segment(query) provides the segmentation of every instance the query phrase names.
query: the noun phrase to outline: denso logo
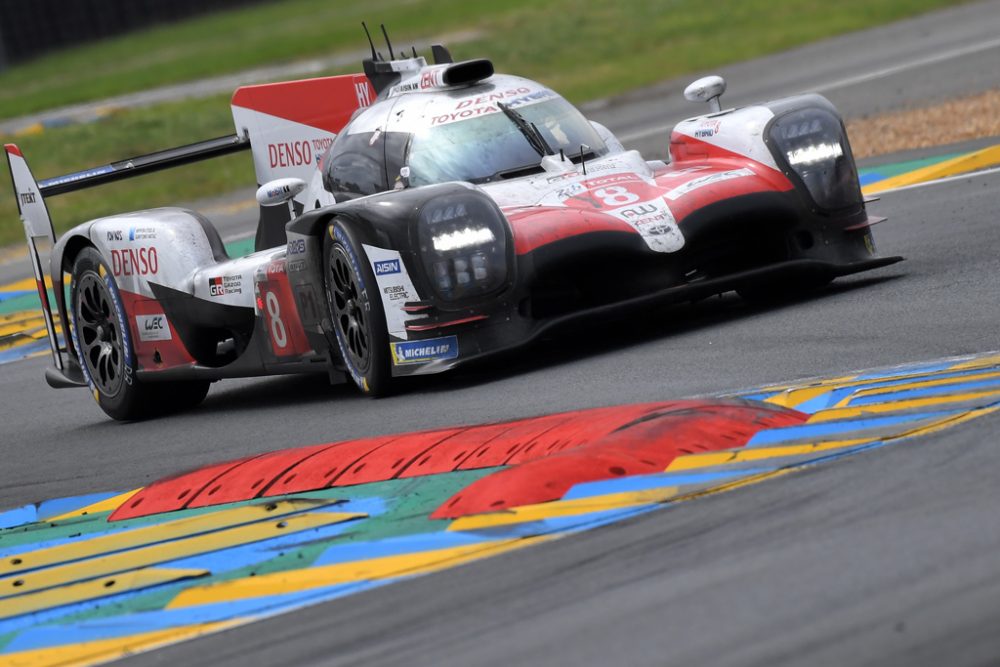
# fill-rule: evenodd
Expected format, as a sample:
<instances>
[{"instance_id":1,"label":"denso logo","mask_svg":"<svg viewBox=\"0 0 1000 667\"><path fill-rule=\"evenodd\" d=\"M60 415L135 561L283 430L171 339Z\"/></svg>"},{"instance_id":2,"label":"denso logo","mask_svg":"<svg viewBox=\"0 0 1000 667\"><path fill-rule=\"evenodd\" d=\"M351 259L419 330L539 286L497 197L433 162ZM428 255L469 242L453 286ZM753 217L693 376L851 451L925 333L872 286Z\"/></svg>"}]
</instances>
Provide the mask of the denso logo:
<instances>
[{"instance_id":1,"label":"denso logo","mask_svg":"<svg viewBox=\"0 0 1000 667\"><path fill-rule=\"evenodd\" d=\"M385 261L374 262L375 276L382 275L401 273L400 260L387 260Z\"/></svg>"},{"instance_id":2,"label":"denso logo","mask_svg":"<svg viewBox=\"0 0 1000 667\"><path fill-rule=\"evenodd\" d=\"M516 97L527 94L531 92L530 88L526 87L520 87L513 89L509 89L502 92L489 94L463 100L457 103L455 108L460 109L472 106L477 106L485 104L490 104L494 102L508 100L509 98Z\"/></svg>"},{"instance_id":3,"label":"denso logo","mask_svg":"<svg viewBox=\"0 0 1000 667\"><path fill-rule=\"evenodd\" d=\"M115 276L154 275L158 273L158 254L155 247L143 247L135 249L131 248L121 250L112 250L112 271Z\"/></svg>"},{"instance_id":4,"label":"denso logo","mask_svg":"<svg viewBox=\"0 0 1000 667\"><path fill-rule=\"evenodd\" d=\"M298 166L308 164L312 164L313 158L313 151L310 141L295 141L283 143L268 144L268 151L270 164L270 168Z\"/></svg>"}]
</instances>

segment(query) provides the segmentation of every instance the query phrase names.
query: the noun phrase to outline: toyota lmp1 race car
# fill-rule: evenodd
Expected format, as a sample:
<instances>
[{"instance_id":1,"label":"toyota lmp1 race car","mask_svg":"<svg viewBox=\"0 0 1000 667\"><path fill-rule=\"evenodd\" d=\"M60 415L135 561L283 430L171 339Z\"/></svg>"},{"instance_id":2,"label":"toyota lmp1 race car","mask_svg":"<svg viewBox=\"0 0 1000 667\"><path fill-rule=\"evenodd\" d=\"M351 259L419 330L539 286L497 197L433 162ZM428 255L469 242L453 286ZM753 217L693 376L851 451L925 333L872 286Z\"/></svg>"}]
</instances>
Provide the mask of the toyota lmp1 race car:
<instances>
[{"instance_id":1,"label":"toyota lmp1 race car","mask_svg":"<svg viewBox=\"0 0 1000 667\"><path fill-rule=\"evenodd\" d=\"M806 95L725 111L718 102L726 84L720 77L701 78L684 91L689 100L708 102L710 113L677 123L669 138L670 163L643 159L549 88L525 78L496 74L489 59L454 62L447 49L436 44L431 65L419 55L384 58L373 48L361 74L241 87L231 97L236 134L36 182L16 145L5 146L55 361L45 376L52 387L89 387L106 414L126 421L195 405L205 397L210 382L223 378L322 371L337 379L347 375L367 394L383 395L397 376L432 373L524 344L557 325L620 308L695 300L733 290L750 297L823 284L836 277L885 266L902 258L877 256L854 161L841 117L823 96ZM43 198L247 148L252 152L261 207L253 254L230 259L214 226L198 212L172 207L107 216L77 226L56 240ZM49 249L53 305L45 288L42 254ZM69 340L61 347L57 322Z\"/></svg>"}]
</instances>

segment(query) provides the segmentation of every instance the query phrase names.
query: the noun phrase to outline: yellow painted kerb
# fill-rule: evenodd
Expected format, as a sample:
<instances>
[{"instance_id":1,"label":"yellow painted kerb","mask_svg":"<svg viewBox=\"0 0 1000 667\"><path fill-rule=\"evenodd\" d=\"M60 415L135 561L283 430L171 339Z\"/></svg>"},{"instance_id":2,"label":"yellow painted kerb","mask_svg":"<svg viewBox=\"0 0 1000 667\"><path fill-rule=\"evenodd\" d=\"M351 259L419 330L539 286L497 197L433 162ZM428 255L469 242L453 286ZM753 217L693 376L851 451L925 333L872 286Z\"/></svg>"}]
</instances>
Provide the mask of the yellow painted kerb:
<instances>
[{"instance_id":1,"label":"yellow painted kerb","mask_svg":"<svg viewBox=\"0 0 1000 667\"><path fill-rule=\"evenodd\" d=\"M1000 145L996 145L903 174L876 182L862 188L863 193L868 195L957 175L973 171L994 167L1000 164Z\"/></svg>"}]
</instances>

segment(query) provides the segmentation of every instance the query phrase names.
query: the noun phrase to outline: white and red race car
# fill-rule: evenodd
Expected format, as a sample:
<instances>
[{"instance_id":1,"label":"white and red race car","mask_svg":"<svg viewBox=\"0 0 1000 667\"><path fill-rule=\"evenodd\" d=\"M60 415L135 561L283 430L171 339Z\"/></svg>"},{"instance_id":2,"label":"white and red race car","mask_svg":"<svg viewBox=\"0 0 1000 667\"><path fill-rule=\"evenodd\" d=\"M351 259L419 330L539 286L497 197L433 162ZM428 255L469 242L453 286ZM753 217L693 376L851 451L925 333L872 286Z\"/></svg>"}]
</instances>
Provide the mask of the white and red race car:
<instances>
[{"instance_id":1,"label":"white and red race car","mask_svg":"<svg viewBox=\"0 0 1000 667\"><path fill-rule=\"evenodd\" d=\"M396 376L443 371L461 363L522 345L556 326L586 327L586 319L617 309L690 301L732 290L751 297L824 284L834 278L891 264L902 258L877 256L844 124L833 106L819 95L806 95L725 111L718 104L725 85L719 77L700 79L685 92L690 100L709 102L709 114L678 122L670 136L670 163L646 160L545 85L495 72L489 60L454 62L445 48L434 46L434 65L416 55L385 61L373 50L361 74L242 87L231 98L236 134L37 182L16 145L6 148L50 334L54 366L45 373L51 386L88 386L109 416L130 420L199 403L213 380L233 377L306 372L346 373L365 393L384 394ZM78 225L56 241L44 197L245 149L252 150L261 207L254 254L230 259L210 221L195 211L166 207L106 217ZM41 251L50 243L54 308L44 288ZM55 321L68 333L68 345L60 347ZM67 299L63 274L72 275Z\"/></svg>"}]
</instances>

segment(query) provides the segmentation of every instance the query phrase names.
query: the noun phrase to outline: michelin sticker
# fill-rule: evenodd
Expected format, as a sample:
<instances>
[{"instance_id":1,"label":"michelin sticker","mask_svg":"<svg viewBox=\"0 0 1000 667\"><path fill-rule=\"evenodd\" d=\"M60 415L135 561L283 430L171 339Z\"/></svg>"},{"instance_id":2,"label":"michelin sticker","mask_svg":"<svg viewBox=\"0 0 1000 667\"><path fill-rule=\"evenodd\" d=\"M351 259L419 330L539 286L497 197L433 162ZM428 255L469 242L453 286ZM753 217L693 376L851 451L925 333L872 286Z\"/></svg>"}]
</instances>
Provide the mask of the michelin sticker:
<instances>
[{"instance_id":1,"label":"michelin sticker","mask_svg":"<svg viewBox=\"0 0 1000 667\"><path fill-rule=\"evenodd\" d=\"M406 270L398 251L363 244L364 250L371 264L384 310L388 332L396 338L408 339L408 335L405 326L406 322L427 316L404 312L403 307L406 302L419 300L419 296Z\"/></svg>"},{"instance_id":2,"label":"michelin sticker","mask_svg":"<svg viewBox=\"0 0 1000 667\"><path fill-rule=\"evenodd\" d=\"M687 194L702 187L716 183L737 178L754 175L754 172L748 168L741 168L741 169L715 173L700 177L687 182L673 189L666 193L666 198L674 201Z\"/></svg>"},{"instance_id":3,"label":"michelin sticker","mask_svg":"<svg viewBox=\"0 0 1000 667\"><path fill-rule=\"evenodd\" d=\"M417 341L395 342L390 345L394 364L399 365L422 363L440 360L453 359L457 358L459 353L458 341L456 335L439 338Z\"/></svg>"}]
</instances>

